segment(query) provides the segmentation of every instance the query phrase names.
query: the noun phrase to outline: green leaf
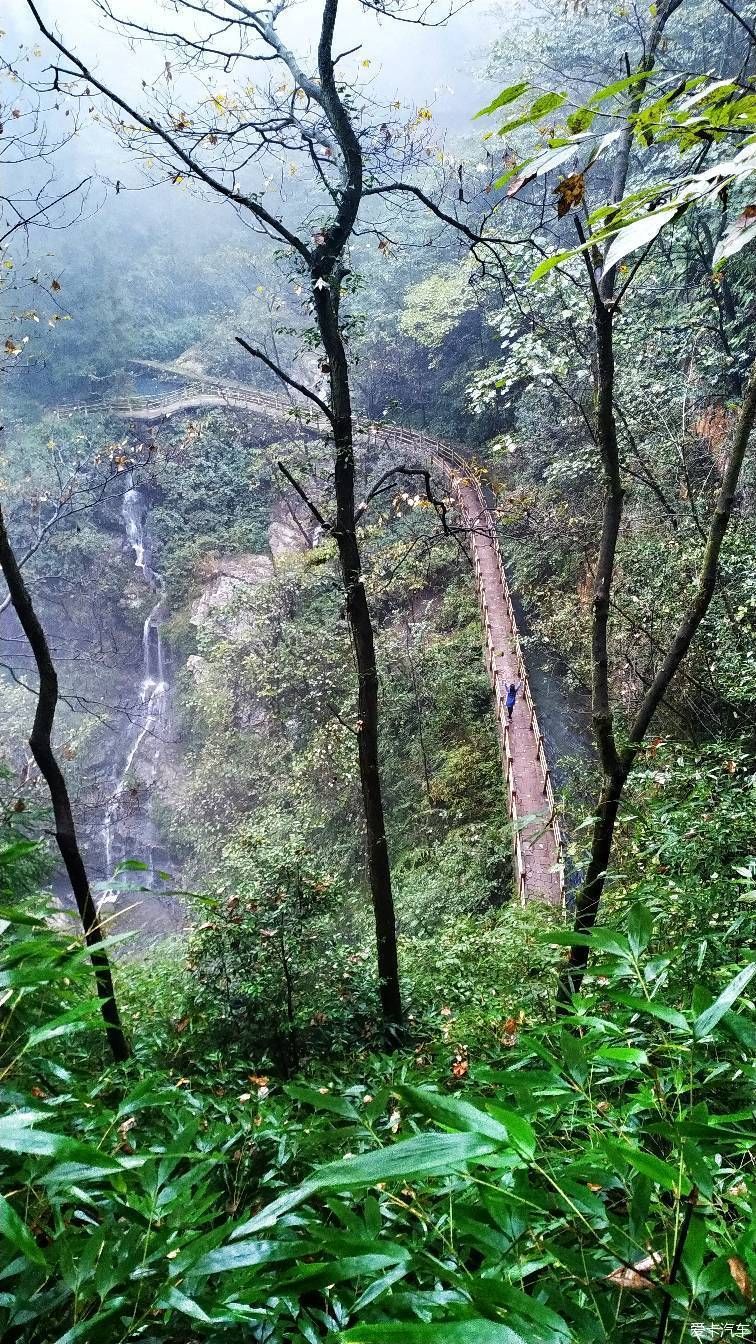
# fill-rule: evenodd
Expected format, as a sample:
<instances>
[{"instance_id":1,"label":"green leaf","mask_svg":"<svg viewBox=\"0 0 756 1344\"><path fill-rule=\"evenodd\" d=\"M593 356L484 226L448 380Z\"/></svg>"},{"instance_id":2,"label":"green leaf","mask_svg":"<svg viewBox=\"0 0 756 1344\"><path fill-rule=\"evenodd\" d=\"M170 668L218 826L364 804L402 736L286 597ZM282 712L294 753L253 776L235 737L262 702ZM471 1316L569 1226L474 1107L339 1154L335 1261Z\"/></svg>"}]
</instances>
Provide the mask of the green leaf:
<instances>
[{"instance_id":1,"label":"green leaf","mask_svg":"<svg viewBox=\"0 0 756 1344\"><path fill-rule=\"evenodd\" d=\"M414 1108L439 1123L458 1131L477 1133L505 1144L509 1141L509 1130L499 1121L477 1107L455 1097L446 1096L428 1088L419 1088L408 1085L400 1085L397 1089L400 1096L409 1101Z\"/></svg>"},{"instance_id":2,"label":"green leaf","mask_svg":"<svg viewBox=\"0 0 756 1344\"><path fill-rule=\"evenodd\" d=\"M521 97L529 89L529 83L525 81L507 87L488 105L476 113L473 119L477 119L484 116L489 115L496 111L500 108L507 105Z\"/></svg>"},{"instance_id":3,"label":"green leaf","mask_svg":"<svg viewBox=\"0 0 756 1344\"><path fill-rule=\"evenodd\" d=\"M497 134L502 136L522 126L534 123L558 109L566 100L567 94L550 93L542 96L534 102L529 110L521 115L503 123L498 129ZM575 152L575 146L569 145L569 153Z\"/></svg>"},{"instance_id":4,"label":"green leaf","mask_svg":"<svg viewBox=\"0 0 756 1344\"><path fill-rule=\"evenodd\" d=\"M188 1262L182 1255L182 1269L190 1268L193 1275L208 1275L226 1272L281 1260L295 1260L302 1254L302 1244L296 1241L245 1240L221 1246L207 1253L194 1263Z\"/></svg>"},{"instance_id":5,"label":"green leaf","mask_svg":"<svg viewBox=\"0 0 756 1344\"><path fill-rule=\"evenodd\" d=\"M643 904L637 903L630 912L628 923L628 939L631 950L636 957L646 949L650 942L653 930L653 920L650 912Z\"/></svg>"},{"instance_id":6,"label":"green leaf","mask_svg":"<svg viewBox=\"0 0 756 1344\"><path fill-rule=\"evenodd\" d=\"M27 1050L47 1040L55 1038L89 1028L100 1012L97 999L89 1001L52 1020L31 1033L23 1048Z\"/></svg>"},{"instance_id":7,"label":"green leaf","mask_svg":"<svg viewBox=\"0 0 756 1344\"><path fill-rule=\"evenodd\" d=\"M172 1308L191 1318L208 1324L212 1320L198 1304L175 1287L171 1287L161 1297L157 1305L160 1309Z\"/></svg>"},{"instance_id":8,"label":"green leaf","mask_svg":"<svg viewBox=\"0 0 756 1344\"><path fill-rule=\"evenodd\" d=\"M300 1264L276 1279L276 1290L280 1291L293 1286L299 1292L333 1283L361 1279L372 1274L380 1273L399 1264L404 1264L409 1258L409 1252L404 1249L397 1253L387 1254L376 1252L344 1257L333 1260Z\"/></svg>"},{"instance_id":9,"label":"green leaf","mask_svg":"<svg viewBox=\"0 0 756 1344\"><path fill-rule=\"evenodd\" d=\"M642 81L646 84L650 78L649 73L644 71L635 73L604 87L591 96L588 101L589 106L596 105L632 87Z\"/></svg>"},{"instance_id":10,"label":"green leaf","mask_svg":"<svg viewBox=\"0 0 756 1344\"><path fill-rule=\"evenodd\" d=\"M312 1182L318 1190L357 1189L392 1179L411 1179L422 1175L446 1173L456 1171L468 1161L491 1154L499 1144L494 1140L471 1133L441 1133L429 1132L388 1147L331 1163L315 1172Z\"/></svg>"},{"instance_id":11,"label":"green leaf","mask_svg":"<svg viewBox=\"0 0 756 1344\"><path fill-rule=\"evenodd\" d=\"M0 1232L29 1260L42 1266L46 1264L45 1258L25 1223L5 1198L0 1194Z\"/></svg>"},{"instance_id":12,"label":"green leaf","mask_svg":"<svg viewBox=\"0 0 756 1344\"><path fill-rule=\"evenodd\" d=\"M315 1088L302 1084L288 1084L284 1090L286 1094L317 1109L326 1111L354 1121L359 1119L359 1115L356 1109L346 1098L334 1095L329 1092L322 1092Z\"/></svg>"},{"instance_id":13,"label":"green leaf","mask_svg":"<svg viewBox=\"0 0 756 1344\"><path fill-rule=\"evenodd\" d=\"M647 1176L657 1184L677 1194L687 1194L692 1186L687 1178L679 1169L651 1154L622 1143L607 1139L603 1145L608 1153L617 1160L628 1163L643 1175Z\"/></svg>"},{"instance_id":14,"label":"green leaf","mask_svg":"<svg viewBox=\"0 0 756 1344\"><path fill-rule=\"evenodd\" d=\"M595 118L596 114L595 110L589 107L584 106L571 113L567 118L567 127L571 134L583 132L590 128Z\"/></svg>"},{"instance_id":15,"label":"green leaf","mask_svg":"<svg viewBox=\"0 0 756 1344\"><path fill-rule=\"evenodd\" d=\"M26 926L31 926L41 928L45 925L45 920L41 918L27 914L17 910L13 907L6 907L4 906L0 908L0 919L2 919L11 925L16 924Z\"/></svg>"},{"instance_id":16,"label":"green leaf","mask_svg":"<svg viewBox=\"0 0 756 1344\"><path fill-rule=\"evenodd\" d=\"M568 97L567 93L549 92L536 99L530 109L530 117L536 119L546 115L562 106Z\"/></svg>"},{"instance_id":17,"label":"green leaf","mask_svg":"<svg viewBox=\"0 0 756 1344\"><path fill-rule=\"evenodd\" d=\"M317 1170L311 1178L295 1190L287 1192L234 1231L232 1240L274 1225L277 1219L317 1193L328 1190L334 1191L365 1188L380 1182L396 1179L411 1179L419 1176L455 1172L468 1161L490 1155L498 1146L496 1141L470 1133L439 1134L432 1131L381 1149L331 1163Z\"/></svg>"},{"instance_id":18,"label":"green leaf","mask_svg":"<svg viewBox=\"0 0 756 1344\"><path fill-rule=\"evenodd\" d=\"M528 1344L524 1336L505 1325L483 1318L446 1322L435 1322L431 1324L386 1324L358 1326L339 1334L335 1338L349 1344Z\"/></svg>"},{"instance_id":19,"label":"green leaf","mask_svg":"<svg viewBox=\"0 0 756 1344\"><path fill-rule=\"evenodd\" d=\"M756 961L739 972L722 992L717 999L696 1018L693 1025L693 1033L695 1038L699 1040L708 1035L742 993L750 982L756 972Z\"/></svg>"},{"instance_id":20,"label":"green leaf","mask_svg":"<svg viewBox=\"0 0 756 1344\"><path fill-rule=\"evenodd\" d=\"M631 1047L605 1047L597 1051L595 1057L600 1061L623 1063L634 1065L648 1065L648 1056L644 1050Z\"/></svg>"},{"instance_id":21,"label":"green leaf","mask_svg":"<svg viewBox=\"0 0 756 1344\"><path fill-rule=\"evenodd\" d=\"M62 1135L40 1130L33 1127L43 1116L38 1112L18 1112L0 1119L0 1150L39 1156L49 1156L67 1161L78 1162L104 1172L121 1172L125 1164L120 1160L109 1156L89 1146Z\"/></svg>"},{"instance_id":22,"label":"green leaf","mask_svg":"<svg viewBox=\"0 0 756 1344\"><path fill-rule=\"evenodd\" d=\"M104 1338L99 1328L103 1322L121 1311L127 1300L123 1295L110 1300L107 1306L72 1327L63 1334L56 1338L55 1344L78 1344L78 1341L94 1336Z\"/></svg>"},{"instance_id":23,"label":"green leaf","mask_svg":"<svg viewBox=\"0 0 756 1344\"><path fill-rule=\"evenodd\" d=\"M386 1292L397 1282L406 1276L411 1266L409 1262L404 1261L395 1266L368 1286L354 1304L352 1313L356 1315L365 1307L376 1300Z\"/></svg>"},{"instance_id":24,"label":"green leaf","mask_svg":"<svg viewBox=\"0 0 756 1344\"><path fill-rule=\"evenodd\" d=\"M630 945L623 935L603 927L596 927L588 934L578 934L568 930L545 933L542 938L546 943L562 946L585 946L626 959L630 956Z\"/></svg>"},{"instance_id":25,"label":"green leaf","mask_svg":"<svg viewBox=\"0 0 756 1344\"><path fill-rule=\"evenodd\" d=\"M309 1180L298 1187L286 1192L233 1231L230 1237L232 1241L267 1228L273 1227L279 1218L307 1200L312 1195L317 1192L317 1187L314 1181Z\"/></svg>"},{"instance_id":26,"label":"green leaf","mask_svg":"<svg viewBox=\"0 0 756 1344\"><path fill-rule=\"evenodd\" d=\"M612 990L610 994L611 999L639 1014L646 1014L665 1022L681 1030L687 1029L688 1024L684 1015L677 1010L661 1003L632 996L621 991Z\"/></svg>"},{"instance_id":27,"label":"green leaf","mask_svg":"<svg viewBox=\"0 0 756 1344\"><path fill-rule=\"evenodd\" d=\"M532 272L529 278L530 282L535 282L540 279L561 263L577 254L577 250L571 250L558 253L541 261Z\"/></svg>"}]
</instances>

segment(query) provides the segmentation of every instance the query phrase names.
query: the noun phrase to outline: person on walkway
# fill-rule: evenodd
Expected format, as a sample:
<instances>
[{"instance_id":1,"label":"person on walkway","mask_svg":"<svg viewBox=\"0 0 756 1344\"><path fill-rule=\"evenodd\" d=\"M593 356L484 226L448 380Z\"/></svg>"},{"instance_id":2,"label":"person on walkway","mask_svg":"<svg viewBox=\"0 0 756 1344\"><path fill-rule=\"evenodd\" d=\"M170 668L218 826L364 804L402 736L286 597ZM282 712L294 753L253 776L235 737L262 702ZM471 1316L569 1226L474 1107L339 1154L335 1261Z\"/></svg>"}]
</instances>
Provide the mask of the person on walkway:
<instances>
[{"instance_id":1,"label":"person on walkway","mask_svg":"<svg viewBox=\"0 0 756 1344\"><path fill-rule=\"evenodd\" d=\"M509 720L511 720L513 711L516 701L517 695L522 685L521 679L516 683L511 683L508 690L506 700L506 706Z\"/></svg>"}]
</instances>

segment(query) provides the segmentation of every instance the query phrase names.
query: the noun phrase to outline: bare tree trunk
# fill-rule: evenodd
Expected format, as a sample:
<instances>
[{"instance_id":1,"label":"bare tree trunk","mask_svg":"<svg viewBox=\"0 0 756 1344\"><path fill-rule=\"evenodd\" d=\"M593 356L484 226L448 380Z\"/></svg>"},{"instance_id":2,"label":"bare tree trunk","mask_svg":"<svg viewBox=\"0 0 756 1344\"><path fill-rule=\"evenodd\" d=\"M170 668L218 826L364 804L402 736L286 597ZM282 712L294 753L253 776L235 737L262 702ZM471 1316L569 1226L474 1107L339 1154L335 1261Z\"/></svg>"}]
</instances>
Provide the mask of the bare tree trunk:
<instances>
[{"instance_id":1,"label":"bare tree trunk","mask_svg":"<svg viewBox=\"0 0 756 1344\"><path fill-rule=\"evenodd\" d=\"M369 877L376 932L378 972L383 1016L391 1037L403 1019L398 964L395 915L379 766L379 730L378 675L372 622L364 582L355 519L353 428L348 366L338 321L338 277L329 286L319 287L316 280L313 290L317 319L329 365L335 453L334 475L336 520L332 533L337 544L348 618L353 639L358 677L358 756L366 829Z\"/></svg>"},{"instance_id":2,"label":"bare tree trunk","mask_svg":"<svg viewBox=\"0 0 756 1344\"><path fill-rule=\"evenodd\" d=\"M58 698L58 679L45 635L15 557L0 508L0 563L8 588L11 601L32 650L39 674L39 691L30 741L31 751L48 787L53 808L57 844L72 887L90 954L108 1042L115 1060L120 1063L129 1057L129 1048L122 1026L115 997L108 955L102 946L103 934L77 838L70 800L65 780L52 748L52 734Z\"/></svg>"},{"instance_id":3,"label":"bare tree trunk","mask_svg":"<svg viewBox=\"0 0 756 1344\"><path fill-rule=\"evenodd\" d=\"M315 312L329 370L331 423L334 440L335 525L331 531L337 543L348 618L354 645L358 679L358 758L366 828L369 879L375 924L380 998L389 1043L395 1040L402 1018L395 915L379 766L379 729L378 678L373 627L365 589L356 527L354 443L349 371L339 318L344 249L352 233L363 191L362 148L336 84L332 39L339 0L324 0L318 55L321 99L344 160L345 173L334 226L325 231L313 254L310 268Z\"/></svg>"}]
</instances>

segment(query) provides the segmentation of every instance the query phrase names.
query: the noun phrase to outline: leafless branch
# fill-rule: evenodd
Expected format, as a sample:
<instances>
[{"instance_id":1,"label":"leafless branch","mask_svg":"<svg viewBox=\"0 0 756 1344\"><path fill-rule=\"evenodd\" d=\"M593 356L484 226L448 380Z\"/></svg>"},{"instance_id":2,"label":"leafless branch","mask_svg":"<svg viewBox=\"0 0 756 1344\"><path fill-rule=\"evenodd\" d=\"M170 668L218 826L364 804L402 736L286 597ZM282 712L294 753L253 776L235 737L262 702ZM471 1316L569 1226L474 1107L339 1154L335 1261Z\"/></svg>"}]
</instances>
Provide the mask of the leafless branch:
<instances>
[{"instance_id":1,"label":"leafless branch","mask_svg":"<svg viewBox=\"0 0 756 1344\"><path fill-rule=\"evenodd\" d=\"M234 339L253 357L258 359L274 372L279 379L317 405L321 413L325 415L329 423L333 426L333 415L327 404L313 391L289 375L263 352L251 346L244 338L238 336Z\"/></svg>"}]
</instances>

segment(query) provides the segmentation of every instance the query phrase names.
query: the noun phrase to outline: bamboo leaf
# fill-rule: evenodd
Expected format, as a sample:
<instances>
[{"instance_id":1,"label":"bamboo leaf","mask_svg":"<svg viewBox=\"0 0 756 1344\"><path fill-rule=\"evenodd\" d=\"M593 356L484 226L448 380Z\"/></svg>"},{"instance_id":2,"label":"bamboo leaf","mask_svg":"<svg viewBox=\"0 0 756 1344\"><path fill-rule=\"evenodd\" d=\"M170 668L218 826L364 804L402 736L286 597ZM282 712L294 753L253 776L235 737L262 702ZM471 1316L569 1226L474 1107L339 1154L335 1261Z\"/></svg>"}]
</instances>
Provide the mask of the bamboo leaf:
<instances>
[{"instance_id":1,"label":"bamboo leaf","mask_svg":"<svg viewBox=\"0 0 756 1344\"><path fill-rule=\"evenodd\" d=\"M413 1107L437 1122L458 1131L477 1133L505 1144L509 1142L509 1133L504 1124L476 1106L455 1097L446 1096L428 1088L419 1088L408 1085L402 1085L397 1088L399 1095L408 1100Z\"/></svg>"},{"instance_id":2,"label":"bamboo leaf","mask_svg":"<svg viewBox=\"0 0 756 1344\"><path fill-rule=\"evenodd\" d=\"M649 1153L626 1144L606 1139L604 1143L605 1150L616 1160L628 1163L643 1175L648 1177L658 1185L675 1193L687 1194L691 1188L690 1181L678 1168Z\"/></svg>"},{"instance_id":3,"label":"bamboo leaf","mask_svg":"<svg viewBox=\"0 0 756 1344\"><path fill-rule=\"evenodd\" d=\"M354 1121L360 1119L357 1110L346 1098L302 1084L289 1084L284 1089L287 1095L316 1109L326 1111Z\"/></svg>"},{"instance_id":4,"label":"bamboo leaf","mask_svg":"<svg viewBox=\"0 0 756 1344\"><path fill-rule=\"evenodd\" d=\"M709 1034L745 989L750 982L756 972L756 961L739 972L711 1005L698 1015L693 1025L693 1036L698 1040Z\"/></svg>"},{"instance_id":5,"label":"bamboo leaf","mask_svg":"<svg viewBox=\"0 0 756 1344\"><path fill-rule=\"evenodd\" d=\"M462 1321L446 1322L436 1322L429 1324L387 1324L358 1326L334 1337L346 1344L527 1344L525 1337L504 1324L481 1318Z\"/></svg>"},{"instance_id":6,"label":"bamboo leaf","mask_svg":"<svg viewBox=\"0 0 756 1344\"><path fill-rule=\"evenodd\" d=\"M37 1264L44 1266L46 1262L45 1257L25 1223L16 1212L8 1201L0 1194L0 1233L4 1236L28 1259Z\"/></svg>"}]
</instances>

